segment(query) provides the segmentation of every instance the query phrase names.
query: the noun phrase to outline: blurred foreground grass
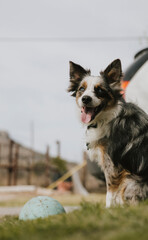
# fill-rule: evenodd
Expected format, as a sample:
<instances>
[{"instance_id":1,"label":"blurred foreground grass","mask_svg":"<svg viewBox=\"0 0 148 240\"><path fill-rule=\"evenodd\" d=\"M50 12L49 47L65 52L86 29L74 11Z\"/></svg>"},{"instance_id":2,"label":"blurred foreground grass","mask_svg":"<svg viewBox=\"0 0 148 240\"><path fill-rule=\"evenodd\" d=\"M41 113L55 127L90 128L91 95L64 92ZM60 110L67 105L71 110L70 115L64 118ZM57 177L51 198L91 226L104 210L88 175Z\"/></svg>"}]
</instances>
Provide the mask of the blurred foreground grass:
<instances>
[{"instance_id":1,"label":"blurred foreground grass","mask_svg":"<svg viewBox=\"0 0 148 240\"><path fill-rule=\"evenodd\" d=\"M109 209L105 209L103 205L95 203L93 204L84 202L80 205L82 206L81 210L77 210L71 213L53 216L45 219L40 219L32 221L20 221L15 217L9 217L1 219L0 224L0 239L6 240L19 240L17 239L26 240L26 239L33 240L49 239L60 240L68 240L66 239L75 240L75 239L82 240L121 240L125 239L132 240L148 240L148 202L143 203L137 206L127 207L118 207Z\"/></svg>"}]
</instances>

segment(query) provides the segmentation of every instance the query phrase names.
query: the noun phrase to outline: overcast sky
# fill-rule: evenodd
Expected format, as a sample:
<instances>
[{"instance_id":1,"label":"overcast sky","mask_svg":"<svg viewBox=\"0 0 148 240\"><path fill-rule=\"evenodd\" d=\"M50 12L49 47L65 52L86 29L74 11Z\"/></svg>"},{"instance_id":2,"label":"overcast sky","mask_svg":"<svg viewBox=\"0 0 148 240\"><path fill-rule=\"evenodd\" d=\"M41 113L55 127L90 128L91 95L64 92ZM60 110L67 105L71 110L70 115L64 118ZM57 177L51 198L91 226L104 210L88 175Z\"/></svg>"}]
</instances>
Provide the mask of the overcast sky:
<instances>
[{"instance_id":1,"label":"overcast sky","mask_svg":"<svg viewBox=\"0 0 148 240\"><path fill-rule=\"evenodd\" d=\"M35 139L34 146L36 150L44 152L47 144L49 144L51 149L51 154L56 155L56 140L61 140L61 155L68 160L80 162L82 159L82 151L84 148L84 130L79 121L77 116L74 98L70 97L66 90L68 86L69 76L69 59L82 65L83 67L92 69L92 75L98 75L110 62L116 58L120 58L123 66L123 71L132 62L134 54L142 48L147 47L148 43L144 38L148 37L148 0L45 0L0 0L0 117L0 129L8 131L11 137L27 146L31 146L30 128L31 122L34 122ZM101 38L105 37L105 40L97 41L37 41L14 41L10 38L53 38L51 37L84 38ZM133 39L119 39L119 37L136 37ZM108 39L113 37L117 38L116 40Z\"/></svg>"}]
</instances>

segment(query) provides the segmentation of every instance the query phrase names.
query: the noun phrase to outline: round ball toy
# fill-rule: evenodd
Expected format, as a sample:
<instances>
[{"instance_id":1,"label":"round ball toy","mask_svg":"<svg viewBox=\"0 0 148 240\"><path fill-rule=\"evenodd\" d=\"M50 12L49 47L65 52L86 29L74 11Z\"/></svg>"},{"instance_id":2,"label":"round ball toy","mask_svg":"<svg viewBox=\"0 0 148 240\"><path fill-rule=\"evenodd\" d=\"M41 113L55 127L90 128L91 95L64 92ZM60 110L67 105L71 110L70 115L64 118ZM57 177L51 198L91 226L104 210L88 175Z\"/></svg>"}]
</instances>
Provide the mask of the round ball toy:
<instances>
[{"instance_id":1,"label":"round ball toy","mask_svg":"<svg viewBox=\"0 0 148 240\"><path fill-rule=\"evenodd\" d=\"M56 200L50 197L46 196L39 196L33 198L26 203L21 210L19 217L20 220L31 220L39 218L45 218L51 215L55 215L63 213L65 213L65 211L62 205Z\"/></svg>"}]
</instances>

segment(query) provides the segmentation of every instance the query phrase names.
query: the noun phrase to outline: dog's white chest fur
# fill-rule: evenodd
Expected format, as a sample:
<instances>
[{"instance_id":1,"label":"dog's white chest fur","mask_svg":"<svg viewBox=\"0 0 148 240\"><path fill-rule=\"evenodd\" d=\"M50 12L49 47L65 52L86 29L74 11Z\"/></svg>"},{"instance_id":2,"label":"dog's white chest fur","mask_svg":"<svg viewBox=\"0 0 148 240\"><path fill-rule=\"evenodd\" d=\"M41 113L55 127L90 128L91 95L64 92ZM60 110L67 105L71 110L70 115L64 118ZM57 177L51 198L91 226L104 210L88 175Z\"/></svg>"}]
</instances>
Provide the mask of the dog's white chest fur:
<instances>
[{"instance_id":1,"label":"dog's white chest fur","mask_svg":"<svg viewBox=\"0 0 148 240\"><path fill-rule=\"evenodd\" d=\"M87 129L86 134L86 143L89 143L90 145L89 149L90 148L94 148L100 139L101 139L107 135L109 131L109 127L108 126L105 122L105 121L102 120L102 121L97 122L97 124L96 128L90 127L92 128Z\"/></svg>"},{"instance_id":2,"label":"dog's white chest fur","mask_svg":"<svg viewBox=\"0 0 148 240\"><path fill-rule=\"evenodd\" d=\"M101 153L99 149L99 140L106 136L108 134L109 130L108 126L102 122L98 122L100 123L97 123L97 127L95 128L92 127L92 128L87 129L86 134L86 143L88 150L88 154L91 161L98 161L96 162L100 163L101 155Z\"/></svg>"}]
</instances>

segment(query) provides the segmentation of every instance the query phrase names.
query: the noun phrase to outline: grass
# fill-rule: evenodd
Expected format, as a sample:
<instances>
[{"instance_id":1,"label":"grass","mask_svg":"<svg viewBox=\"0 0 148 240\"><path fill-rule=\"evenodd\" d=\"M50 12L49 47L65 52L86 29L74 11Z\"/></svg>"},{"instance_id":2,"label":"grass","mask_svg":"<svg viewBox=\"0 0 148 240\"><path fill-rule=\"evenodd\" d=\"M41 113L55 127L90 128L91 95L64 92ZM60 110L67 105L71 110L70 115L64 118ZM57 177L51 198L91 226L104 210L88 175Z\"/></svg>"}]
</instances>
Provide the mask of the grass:
<instances>
[{"instance_id":1,"label":"grass","mask_svg":"<svg viewBox=\"0 0 148 240\"><path fill-rule=\"evenodd\" d=\"M19 240L17 239L26 240L26 239L33 240L49 239L60 240L76 240L74 239L83 240L122 240L126 239L131 240L148 240L148 202L143 203L137 206L127 207L129 206L122 207L118 207L109 209L105 209L103 205L95 203L93 204L84 202L80 205L82 206L81 210L78 210L68 214L63 214L54 216L44 219L39 219L31 221L20 221L15 217L8 217L1 219L0 226L0 239L5 240Z\"/></svg>"}]
</instances>

